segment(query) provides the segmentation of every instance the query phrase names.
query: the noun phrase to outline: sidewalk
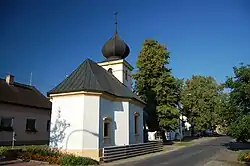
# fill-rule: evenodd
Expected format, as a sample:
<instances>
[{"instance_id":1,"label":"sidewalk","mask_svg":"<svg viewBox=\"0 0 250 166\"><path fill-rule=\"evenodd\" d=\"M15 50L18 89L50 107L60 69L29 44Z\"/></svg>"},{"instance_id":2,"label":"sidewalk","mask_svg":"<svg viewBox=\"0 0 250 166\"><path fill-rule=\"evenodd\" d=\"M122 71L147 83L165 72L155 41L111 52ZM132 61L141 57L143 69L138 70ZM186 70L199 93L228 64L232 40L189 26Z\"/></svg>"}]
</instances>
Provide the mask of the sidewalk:
<instances>
[{"instance_id":1,"label":"sidewalk","mask_svg":"<svg viewBox=\"0 0 250 166\"><path fill-rule=\"evenodd\" d=\"M212 161L210 161L203 166L242 166L243 164L238 163L237 160L237 153L233 151L231 151L227 149L226 149L222 151L221 151L210 160Z\"/></svg>"},{"instance_id":2,"label":"sidewalk","mask_svg":"<svg viewBox=\"0 0 250 166\"><path fill-rule=\"evenodd\" d=\"M246 143L235 142L235 140L231 142L224 145L224 149L217 153L209 162L204 165L207 166L249 166L250 164L248 163L241 162L241 163L237 161L238 154L239 150L250 149L250 144Z\"/></svg>"}]
</instances>

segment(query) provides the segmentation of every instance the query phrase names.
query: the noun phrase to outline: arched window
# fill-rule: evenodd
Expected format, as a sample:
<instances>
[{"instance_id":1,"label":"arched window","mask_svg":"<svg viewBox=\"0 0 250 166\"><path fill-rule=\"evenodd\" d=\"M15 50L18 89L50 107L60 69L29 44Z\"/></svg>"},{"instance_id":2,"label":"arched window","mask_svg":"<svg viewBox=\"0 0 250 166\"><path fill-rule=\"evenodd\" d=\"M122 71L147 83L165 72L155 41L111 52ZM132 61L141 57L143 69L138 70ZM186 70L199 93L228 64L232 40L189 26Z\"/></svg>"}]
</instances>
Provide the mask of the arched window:
<instances>
[{"instance_id":1,"label":"arched window","mask_svg":"<svg viewBox=\"0 0 250 166\"><path fill-rule=\"evenodd\" d=\"M112 127L112 119L110 117L106 117L104 118L103 119L103 140L104 144L109 144L111 143Z\"/></svg>"},{"instance_id":2,"label":"arched window","mask_svg":"<svg viewBox=\"0 0 250 166\"><path fill-rule=\"evenodd\" d=\"M113 72L111 67L110 69L109 67L108 72L112 74Z\"/></svg>"},{"instance_id":3,"label":"arched window","mask_svg":"<svg viewBox=\"0 0 250 166\"><path fill-rule=\"evenodd\" d=\"M140 114L136 112L134 114L134 131L135 135L138 135L139 133L139 118Z\"/></svg>"}]
</instances>

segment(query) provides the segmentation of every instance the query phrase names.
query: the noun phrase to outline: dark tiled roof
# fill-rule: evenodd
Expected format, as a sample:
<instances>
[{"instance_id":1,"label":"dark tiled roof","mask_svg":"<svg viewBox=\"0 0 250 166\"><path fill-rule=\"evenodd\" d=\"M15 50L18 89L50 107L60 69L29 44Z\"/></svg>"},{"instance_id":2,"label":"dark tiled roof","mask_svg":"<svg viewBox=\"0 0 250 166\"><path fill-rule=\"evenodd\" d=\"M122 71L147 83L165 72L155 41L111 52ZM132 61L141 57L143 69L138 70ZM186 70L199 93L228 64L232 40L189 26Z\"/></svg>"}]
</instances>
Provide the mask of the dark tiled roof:
<instances>
[{"instance_id":1,"label":"dark tiled roof","mask_svg":"<svg viewBox=\"0 0 250 166\"><path fill-rule=\"evenodd\" d=\"M123 84L114 76L96 63L89 59L86 59L83 63L64 80L58 85L55 88L48 92L48 95L53 94L69 92L83 91L94 92L102 92L109 93L118 97L120 97L134 99L138 100L140 102L145 104L146 103L142 100L127 87Z\"/></svg>"},{"instance_id":2,"label":"dark tiled roof","mask_svg":"<svg viewBox=\"0 0 250 166\"><path fill-rule=\"evenodd\" d=\"M11 85L7 84L5 80L0 78L0 102L8 103L11 104L15 104L32 107L48 109L51 109L51 103L48 98L47 98L38 91L35 87L15 82Z\"/></svg>"}]
</instances>

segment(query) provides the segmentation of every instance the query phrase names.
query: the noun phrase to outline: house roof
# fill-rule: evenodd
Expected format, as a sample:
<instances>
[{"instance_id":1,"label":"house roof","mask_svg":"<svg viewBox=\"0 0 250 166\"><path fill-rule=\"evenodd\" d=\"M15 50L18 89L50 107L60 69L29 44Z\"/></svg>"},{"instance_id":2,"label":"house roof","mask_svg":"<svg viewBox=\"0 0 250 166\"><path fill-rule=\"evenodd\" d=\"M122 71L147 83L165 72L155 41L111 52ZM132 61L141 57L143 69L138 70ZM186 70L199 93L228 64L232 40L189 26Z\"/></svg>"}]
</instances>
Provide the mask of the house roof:
<instances>
[{"instance_id":1,"label":"house roof","mask_svg":"<svg viewBox=\"0 0 250 166\"><path fill-rule=\"evenodd\" d=\"M5 103L12 104L16 104L24 106L40 108L47 109L51 109L52 104L51 103L48 98L47 98L38 91L35 87L23 84L16 82L10 85L3 79L0 78L0 102Z\"/></svg>"},{"instance_id":2,"label":"house roof","mask_svg":"<svg viewBox=\"0 0 250 166\"><path fill-rule=\"evenodd\" d=\"M144 104L146 103L141 99L122 83L113 75L100 66L96 63L89 59L86 59L83 63L58 85L53 89L48 92L48 95L53 94L72 92L82 91L93 92L101 92L108 93L114 95L118 97L133 99L134 99Z\"/></svg>"}]
</instances>

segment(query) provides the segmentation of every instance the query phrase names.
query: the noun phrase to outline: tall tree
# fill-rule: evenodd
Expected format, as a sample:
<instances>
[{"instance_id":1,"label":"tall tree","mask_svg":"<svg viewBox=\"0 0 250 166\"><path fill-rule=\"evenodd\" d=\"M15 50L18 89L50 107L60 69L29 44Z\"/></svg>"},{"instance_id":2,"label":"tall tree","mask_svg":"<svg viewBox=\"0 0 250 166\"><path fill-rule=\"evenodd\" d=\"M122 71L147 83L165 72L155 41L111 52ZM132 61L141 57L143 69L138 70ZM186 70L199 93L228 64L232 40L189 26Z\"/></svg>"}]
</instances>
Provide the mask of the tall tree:
<instances>
[{"instance_id":1,"label":"tall tree","mask_svg":"<svg viewBox=\"0 0 250 166\"><path fill-rule=\"evenodd\" d=\"M225 87L230 89L230 105L232 112L235 116L236 117L247 114L250 112L250 65L244 65L242 63L240 67L235 67L233 68L234 72L234 77L229 77L225 84L227 86ZM233 122L236 119L232 119Z\"/></svg>"},{"instance_id":2,"label":"tall tree","mask_svg":"<svg viewBox=\"0 0 250 166\"><path fill-rule=\"evenodd\" d=\"M218 109L218 107L220 99L220 89L221 91L220 85L216 83L215 79L213 77L197 76L192 76L192 78L187 80L186 80L184 88L182 95L182 99L181 103L182 103L186 114L188 118L192 125L192 129L199 131L203 131L211 128L215 126L217 118L216 109Z\"/></svg>"},{"instance_id":3,"label":"tall tree","mask_svg":"<svg viewBox=\"0 0 250 166\"><path fill-rule=\"evenodd\" d=\"M176 128L177 124L177 120L179 113L176 107L178 100L177 88L176 79L172 75L171 70L166 66L169 64L170 54L167 50L165 46L154 40L145 40L143 44L137 61L136 66L138 70L133 76L135 80L135 91L141 98L147 102L147 106L145 110L148 114L147 123L150 129L155 130L160 128L165 129L172 129Z\"/></svg>"},{"instance_id":4,"label":"tall tree","mask_svg":"<svg viewBox=\"0 0 250 166\"><path fill-rule=\"evenodd\" d=\"M234 72L234 77L229 77L225 83L226 87L230 89L229 102L228 111L226 112L227 114L224 113L224 117L228 117L225 115L231 114L230 118L225 119L225 122L229 125L229 129L228 131L230 135L231 135L239 141L244 141L248 139L250 139L250 89L250 65L246 65L243 64L242 63L240 67L235 67L233 68Z\"/></svg>"}]
</instances>

